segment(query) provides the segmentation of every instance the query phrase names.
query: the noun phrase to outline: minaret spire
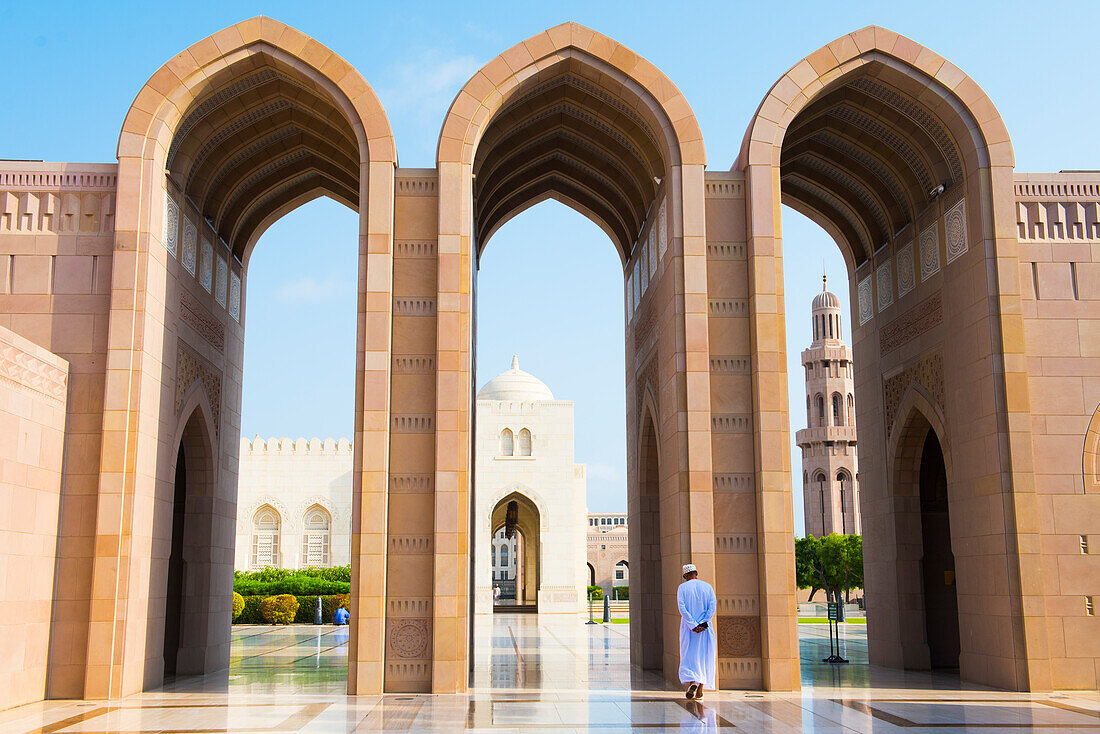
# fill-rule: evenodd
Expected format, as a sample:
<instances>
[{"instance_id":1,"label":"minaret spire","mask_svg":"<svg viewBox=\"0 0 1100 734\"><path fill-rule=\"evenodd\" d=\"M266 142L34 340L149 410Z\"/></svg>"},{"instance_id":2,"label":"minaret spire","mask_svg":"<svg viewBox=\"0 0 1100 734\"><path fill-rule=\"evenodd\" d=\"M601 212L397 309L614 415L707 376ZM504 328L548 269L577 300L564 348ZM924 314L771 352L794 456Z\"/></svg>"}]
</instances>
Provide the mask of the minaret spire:
<instances>
[{"instance_id":1,"label":"minaret spire","mask_svg":"<svg viewBox=\"0 0 1100 734\"><path fill-rule=\"evenodd\" d=\"M518 355L514 354L511 365L511 370L515 371L519 371Z\"/></svg>"}]
</instances>

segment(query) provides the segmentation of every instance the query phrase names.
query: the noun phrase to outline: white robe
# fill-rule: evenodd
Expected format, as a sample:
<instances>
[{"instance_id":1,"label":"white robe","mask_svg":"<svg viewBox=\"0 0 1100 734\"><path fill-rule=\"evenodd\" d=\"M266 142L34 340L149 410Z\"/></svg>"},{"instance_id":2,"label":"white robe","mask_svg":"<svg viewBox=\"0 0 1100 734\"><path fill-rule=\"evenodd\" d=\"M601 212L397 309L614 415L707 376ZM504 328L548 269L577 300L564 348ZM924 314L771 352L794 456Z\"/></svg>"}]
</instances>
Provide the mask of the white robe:
<instances>
[{"instance_id":1,"label":"white robe","mask_svg":"<svg viewBox=\"0 0 1100 734\"><path fill-rule=\"evenodd\" d=\"M679 677L682 684L692 681L701 683L705 689L715 689L717 653L717 642L714 616L716 608L716 595L710 584L698 579L693 579L680 584L677 594L678 605L681 616ZM708 628L700 633L693 632L694 628L703 622L709 622Z\"/></svg>"}]
</instances>

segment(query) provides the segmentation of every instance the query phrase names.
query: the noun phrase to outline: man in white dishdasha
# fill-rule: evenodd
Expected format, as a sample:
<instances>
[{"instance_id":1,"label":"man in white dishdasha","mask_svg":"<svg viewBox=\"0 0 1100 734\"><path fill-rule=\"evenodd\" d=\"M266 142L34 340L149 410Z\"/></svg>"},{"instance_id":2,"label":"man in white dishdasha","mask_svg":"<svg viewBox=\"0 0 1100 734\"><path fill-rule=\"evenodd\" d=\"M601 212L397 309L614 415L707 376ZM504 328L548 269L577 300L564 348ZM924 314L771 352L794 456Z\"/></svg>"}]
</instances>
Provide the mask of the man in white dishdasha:
<instances>
[{"instance_id":1,"label":"man in white dishdasha","mask_svg":"<svg viewBox=\"0 0 1100 734\"><path fill-rule=\"evenodd\" d=\"M679 586L677 594L678 605L681 616L679 677L681 682L687 684L686 695L688 699L702 699L704 688L715 689L717 653L717 642L715 630L711 623L716 609L716 595L711 585L699 579L696 566L692 564L683 565L683 583Z\"/></svg>"}]
</instances>

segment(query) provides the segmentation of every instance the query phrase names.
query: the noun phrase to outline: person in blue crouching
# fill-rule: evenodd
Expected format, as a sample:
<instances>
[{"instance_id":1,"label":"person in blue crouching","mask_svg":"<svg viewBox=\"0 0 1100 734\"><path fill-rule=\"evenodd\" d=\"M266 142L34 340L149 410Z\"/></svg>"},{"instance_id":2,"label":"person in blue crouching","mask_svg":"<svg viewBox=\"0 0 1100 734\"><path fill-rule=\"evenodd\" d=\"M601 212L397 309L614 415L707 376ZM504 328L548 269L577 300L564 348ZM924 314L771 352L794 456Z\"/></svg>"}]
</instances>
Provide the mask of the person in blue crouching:
<instances>
[{"instance_id":1,"label":"person in blue crouching","mask_svg":"<svg viewBox=\"0 0 1100 734\"><path fill-rule=\"evenodd\" d=\"M346 608L342 605L334 612L334 620L336 625L347 625L350 618L350 614Z\"/></svg>"}]
</instances>

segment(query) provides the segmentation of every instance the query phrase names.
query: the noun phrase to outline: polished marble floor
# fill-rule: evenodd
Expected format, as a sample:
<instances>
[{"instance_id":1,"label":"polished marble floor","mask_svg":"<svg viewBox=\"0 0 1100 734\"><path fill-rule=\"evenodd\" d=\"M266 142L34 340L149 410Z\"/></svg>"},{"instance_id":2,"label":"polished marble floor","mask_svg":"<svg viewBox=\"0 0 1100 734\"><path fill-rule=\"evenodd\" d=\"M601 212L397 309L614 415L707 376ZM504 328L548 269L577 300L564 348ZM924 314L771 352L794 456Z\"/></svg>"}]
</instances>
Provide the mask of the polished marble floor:
<instances>
[{"instance_id":1,"label":"polished marble floor","mask_svg":"<svg viewBox=\"0 0 1100 734\"><path fill-rule=\"evenodd\" d=\"M0 712L0 733L92 734L325 732L623 732L701 731L729 732L1100 731L1100 697L1097 693L1013 694L960 684L956 676L895 671L867 665L865 625L843 625L841 653L850 663L837 666L820 662L830 651L826 625L800 625L803 690L793 695L737 691L707 694L703 703L688 702L658 678L629 668L628 625L585 625L582 620L499 614L477 620L471 692L464 695L398 695L348 697L343 694L348 630L330 626L236 627L230 669L220 674L172 681L160 690L109 702L50 701Z\"/></svg>"}]
</instances>

